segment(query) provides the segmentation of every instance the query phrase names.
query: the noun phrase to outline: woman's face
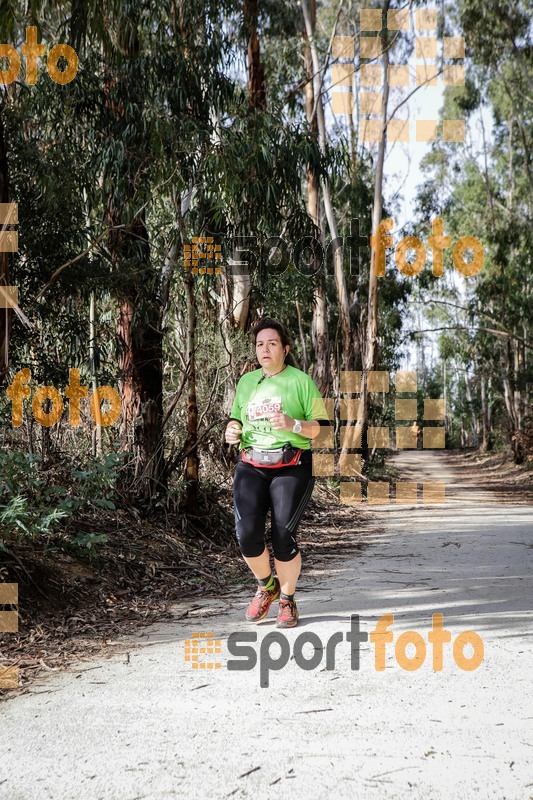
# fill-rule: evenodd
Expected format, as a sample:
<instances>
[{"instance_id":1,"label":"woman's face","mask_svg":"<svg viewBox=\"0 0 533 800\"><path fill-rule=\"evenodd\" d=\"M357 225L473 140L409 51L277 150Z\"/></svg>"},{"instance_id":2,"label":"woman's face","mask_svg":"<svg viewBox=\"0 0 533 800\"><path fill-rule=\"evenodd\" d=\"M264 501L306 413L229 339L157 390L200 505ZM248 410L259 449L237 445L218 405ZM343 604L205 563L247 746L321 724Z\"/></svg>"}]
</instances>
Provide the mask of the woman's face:
<instances>
[{"instance_id":1,"label":"woman's face","mask_svg":"<svg viewBox=\"0 0 533 800\"><path fill-rule=\"evenodd\" d=\"M274 329L264 329L258 333L255 344L256 348L256 353L259 363L267 372L272 373L280 371L283 366L285 353L290 348L287 346L283 346L278 332Z\"/></svg>"}]
</instances>

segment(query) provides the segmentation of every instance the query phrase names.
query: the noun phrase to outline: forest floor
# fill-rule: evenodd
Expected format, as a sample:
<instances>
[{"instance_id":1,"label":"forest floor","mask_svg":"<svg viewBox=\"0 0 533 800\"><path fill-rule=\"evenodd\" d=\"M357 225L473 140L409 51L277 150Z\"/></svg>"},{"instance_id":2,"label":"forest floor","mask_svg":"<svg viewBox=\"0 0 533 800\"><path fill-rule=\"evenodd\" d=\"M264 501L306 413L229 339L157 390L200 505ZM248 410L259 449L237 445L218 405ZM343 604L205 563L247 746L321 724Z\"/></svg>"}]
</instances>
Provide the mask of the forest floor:
<instances>
[{"instance_id":1,"label":"forest floor","mask_svg":"<svg viewBox=\"0 0 533 800\"><path fill-rule=\"evenodd\" d=\"M0 580L19 582L19 633L0 636L0 663L18 665L22 692L40 672L60 670L77 658L106 652L118 637L160 620L175 618L174 602L185 599L189 612L198 607L196 602L205 596L239 594L243 586L255 585L241 559L234 541L230 483L211 498L202 497L203 517L188 524L174 516L139 519L137 512L102 513L98 519L80 521L90 531L107 531L110 541L98 547L90 560L86 554L67 553L36 544L13 550L12 570L0 569ZM357 519L357 530L364 530L370 523L372 506L341 506L324 481L319 481L300 528L299 538L306 562L311 567L365 547L364 541L357 537L345 535L347 520ZM493 496L503 501L530 502L533 497L533 463L516 467L508 453L483 454L473 451L447 451L446 460L459 482L467 481L472 490L490 490ZM393 481L401 461L397 456L382 473L374 475L372 479ZM414 479L404 467L402 480Z\"/></svg>"},{"instance_id":2,"label":"forest floor","mask_svg":"<svg viewBox=\"0 0 533 800\"><path fill-rule=\"evenodd\" d=\"M533 560L531 471L509 465L504 456L407 450L392 459L401 480L446 481L446 504L351 506L315 505L300 536L307 555L298 594L301 617L297 630L283 632L287 654L284 669L274 663L284 652L272 641L274 614L257 627L242 621L251 586L182 600L172 606L172 618L127 636L99 642L101 651L54 674L42 672L3 703L0 754L0 799L33 800L35 796L57 800L131 800L189 796L253 798L276 791L308 800L329 793L348 798L533 798L533 755L531 744L533 693L529 667L532 634ZM454 644L462 631L475 631L483 641L484 661L470 672L458 667L461 649L445 643L443 671L432 670L432 648L427 639L433 613L441 612ZM380 616L392 613L394 642L385 644L385 671L376 670L374 642L362 642L359 666L352 663L347 637L357 613L363 632L371 632ZM193 670L183 655L194 632L212 633L221 643L220 670ZM418 669L409 672L398 663L398 636L409 629L420 632L428 655ZM297 656L294 640L303 633L317 637L336 662L326 667L321 649L313 642L321 663L310 671L302 668L302 658L310 659L314 648L308 642ZM242 663L243 652L227 651L230 635L255 633L256 667ZM240 655L240 667L229 668L230 657ZM328 645L334 635L339 643L336 651ZM463 655L469 659L473 649L467 644ZM332 541L319 540L327 529Z\"/></svg>"}]
</instances>

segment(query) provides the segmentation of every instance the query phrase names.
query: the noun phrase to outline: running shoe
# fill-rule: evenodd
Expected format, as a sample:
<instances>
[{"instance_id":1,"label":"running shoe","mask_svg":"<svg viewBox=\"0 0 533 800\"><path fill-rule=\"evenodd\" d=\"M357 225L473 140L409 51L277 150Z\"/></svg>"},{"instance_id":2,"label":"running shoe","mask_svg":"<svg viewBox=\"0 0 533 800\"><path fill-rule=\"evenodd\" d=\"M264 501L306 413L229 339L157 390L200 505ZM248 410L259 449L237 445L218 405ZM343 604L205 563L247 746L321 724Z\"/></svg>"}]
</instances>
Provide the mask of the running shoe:
<instances>
[{"instance_id":1,"label":"running shoe","mask_svg":"<svg viewBox=\"0 0 533 800\"><path fill-rule=\"evenodd\" d=\"M299 614L296 603L295 601L285 600L280 600L276 626L278 628L286 628L295 627L298 623Z\"/></svg>"},{"instance_id":2,"label":"running shoe","mask_svg":"<svg viewBox=\"0 0 533 800\"><path fill-rule=\"evenodd\" d=\"M278 578L275 578L275 589L268 591L259 585L255 595L248 607L246 613L246 621L257 622L263 619L267 616L271 603L280 597L280 584Z\"/></svg>"}]
</instances>

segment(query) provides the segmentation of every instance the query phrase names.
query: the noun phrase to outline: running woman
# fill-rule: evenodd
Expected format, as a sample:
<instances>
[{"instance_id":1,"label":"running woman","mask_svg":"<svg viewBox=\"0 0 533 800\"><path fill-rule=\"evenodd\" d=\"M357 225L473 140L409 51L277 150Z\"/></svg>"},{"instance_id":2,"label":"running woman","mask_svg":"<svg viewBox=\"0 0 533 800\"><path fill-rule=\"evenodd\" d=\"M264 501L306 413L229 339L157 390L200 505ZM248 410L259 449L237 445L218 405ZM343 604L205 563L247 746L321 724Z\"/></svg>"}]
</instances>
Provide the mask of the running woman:
<instances>
[{"instance_id":1,"label":"running woman","mask_svg":"<svg viewBox=\"0 0 533 800\"><path fill-rule=\"evenodd\" d=\"M253 330L257 360L261 368L242 376L238 384L225 435L226 443L239 445L240 453L234 476L233 491L237 539L242 556L259 583L257 591L246 611L246 620L256 623L266 617L272 602L280 598L276 627L285 628L297 626L299 615L294 595L301 568L301 557L296 539L296 531L314 487L310 441L318 435L321 425L329 425L324 403L317 387L308 375L293 366L288 331L279 321L267 317L262 319ZM276 577L272 574L269 553L265 543L266 514L271 509L271 534Z\"/></svg>"}]
</instances>

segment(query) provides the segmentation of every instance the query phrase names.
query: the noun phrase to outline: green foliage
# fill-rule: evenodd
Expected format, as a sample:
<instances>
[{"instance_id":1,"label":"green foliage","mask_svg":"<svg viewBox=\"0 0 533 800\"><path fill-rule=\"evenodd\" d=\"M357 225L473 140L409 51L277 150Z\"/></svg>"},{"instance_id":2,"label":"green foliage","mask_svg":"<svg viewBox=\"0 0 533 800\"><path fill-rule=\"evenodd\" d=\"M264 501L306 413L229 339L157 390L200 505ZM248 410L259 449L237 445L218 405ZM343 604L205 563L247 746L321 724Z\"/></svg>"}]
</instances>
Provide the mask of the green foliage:
<instances>
[{"instance_id":1,"label":"green foliage","mask_svg":"<svg viewBox=\"0 0 533 800\"><path fill-rule=\"evenodd\" d=\"M86 514L101 510L116 510L113 500L117 469L123 457L111 453L100 462L90 462L85 469L73 471L74 481L69 488L54 482L51 476L41 469L42 458L19 451L3 451L0 455L0 548L5 549L20 541L31 542L43 536L47 543L54 542L55 546L72 547L78 550L92 550L96 544L108 541L105 534L79 534L74 531L76 516L82 513Z\"/></svg>"}]
</instances>

